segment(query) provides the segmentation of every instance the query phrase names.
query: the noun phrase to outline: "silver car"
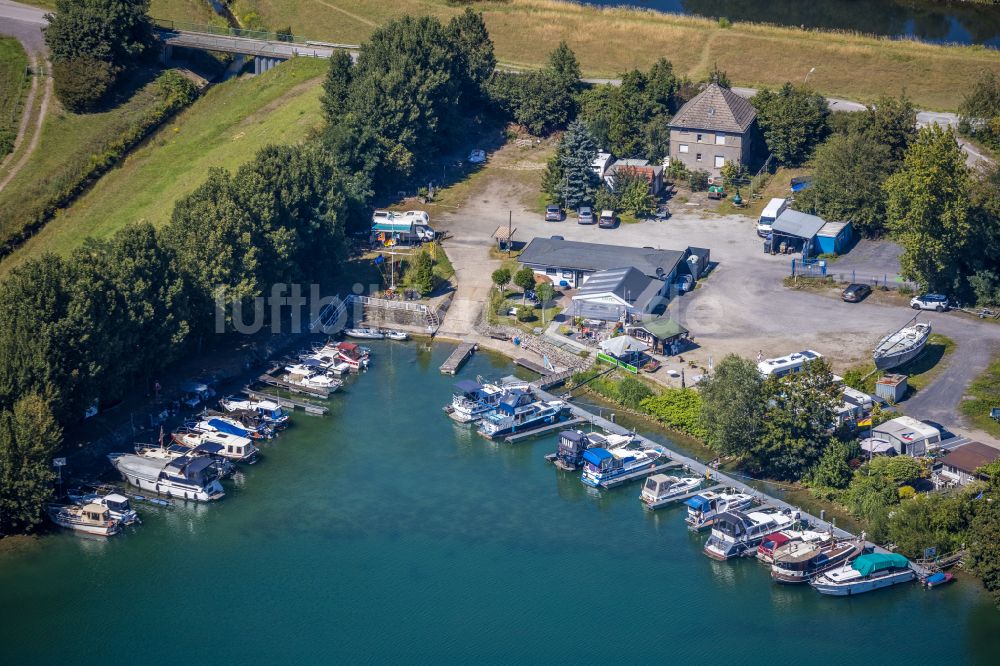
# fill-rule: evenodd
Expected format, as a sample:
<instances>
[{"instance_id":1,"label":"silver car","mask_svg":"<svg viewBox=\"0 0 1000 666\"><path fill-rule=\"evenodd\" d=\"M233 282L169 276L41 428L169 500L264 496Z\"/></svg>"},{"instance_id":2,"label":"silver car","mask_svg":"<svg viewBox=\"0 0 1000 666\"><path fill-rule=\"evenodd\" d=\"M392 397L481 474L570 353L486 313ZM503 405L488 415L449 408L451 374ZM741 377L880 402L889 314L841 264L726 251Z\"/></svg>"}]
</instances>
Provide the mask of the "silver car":
<instances>
[{"instance_id":1,"label":"silver car","mask_svg":"<svg viewBox=\"0 0 1000 666\"><path fill-rule=\"evenodd\" d=\"M590 207L581 207L578 211L578 224L585 225L590 225L595 224L596 220L592 210Z\"/></svg>"}]
</instances>

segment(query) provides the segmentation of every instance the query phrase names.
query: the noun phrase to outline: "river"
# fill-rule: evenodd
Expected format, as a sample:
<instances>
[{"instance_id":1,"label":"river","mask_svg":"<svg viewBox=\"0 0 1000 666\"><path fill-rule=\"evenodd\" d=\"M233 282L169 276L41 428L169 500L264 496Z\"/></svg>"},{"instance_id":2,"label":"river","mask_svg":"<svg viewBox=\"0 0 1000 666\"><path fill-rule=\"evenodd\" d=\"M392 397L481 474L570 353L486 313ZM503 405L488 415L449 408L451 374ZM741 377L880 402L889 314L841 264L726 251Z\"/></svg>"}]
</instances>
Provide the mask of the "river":
<instances>
[{"instance_id":1,"label":"river","mask_svg":"<svg viewBox=\"0 0 1000 666\"><path fill-rule=\"evenodd\" d=\"M910 37L937 43L981 44L1000 48L1000 6L965 2L940 2L933 0L917 0L909 2L893 0L591 0L578 0L585 4L608 6L634 6L666 12L707 17L725 17L732 21L747 21L799 27L857 31L862 33L896 37Z\"/></svg>"},{"instance_id":2,"label":"river","mask_svg":"<svg viewBox=\"0 0 1000 666\"><path fill-rule=\"evenodd\" d=\"M91 540L63 532L0 549L0 660L7 664L52 662L175 664L180 660L228 663L348 662L607 663L803 660L813 663L892 660L906 664L991 663L1000 651L1000 615L976 582L960 574L960 582L933 592L905 585L852 599L826 599L808 588L776 587L757 561L713 562L700 553L704 538L686 531L679 507L650 514L639 508L637 484L598 495L542 459L555 445L555 435L512 446L490 444L442 415L454 379L437 372L452 346L376 343L372 369L333 397L328 418L297 415L291 429L265 447L261 462L244 470L240 483L226 482L228 496L216 504L142 509L143 524L114 539ZM510 373L507 360L481 352L466 365L463 377Z\"/></svg>"}]
</instances>

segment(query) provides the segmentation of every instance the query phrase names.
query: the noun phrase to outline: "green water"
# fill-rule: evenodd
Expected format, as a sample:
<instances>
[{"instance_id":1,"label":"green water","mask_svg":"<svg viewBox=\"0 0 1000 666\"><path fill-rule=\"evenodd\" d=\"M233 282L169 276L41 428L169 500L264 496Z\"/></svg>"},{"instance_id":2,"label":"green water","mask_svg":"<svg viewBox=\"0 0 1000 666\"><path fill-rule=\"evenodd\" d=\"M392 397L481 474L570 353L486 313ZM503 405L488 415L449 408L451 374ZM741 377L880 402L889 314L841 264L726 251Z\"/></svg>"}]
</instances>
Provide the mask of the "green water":
<instances>
[{"instance_id":1,"label":"green water","mask_svg":"<svg viewBox=\"0 0 1000 666\"><path fill-rule=\"evenodd\" d=\"M687 533L679 508L649 514L640 509L636 484L598 496L541 458L555 447L554 435L514 446L489 444L441 414L454 380L437 372L451 348L377 343L373 368L330 401L333 415L324 419L297 414L292 428L266 449L261 463L245 470L242 483L227 482L227 497L218 504L143 510L143 524L121 537L98 542L62 532L16 552L0 549L0 663L145 663L432 662L633 663L637 662L746 663L793 659L809 663L995 663L1000 650L1000 615L975 583L966 581L932 592L906 585L853 599L825 599L810 589L772 586L765 569L754 561L716 563L700 554L703 538ZM463 377L509 373L507 362L481 353L463 371Z\"/></svg>"}]
</instances>

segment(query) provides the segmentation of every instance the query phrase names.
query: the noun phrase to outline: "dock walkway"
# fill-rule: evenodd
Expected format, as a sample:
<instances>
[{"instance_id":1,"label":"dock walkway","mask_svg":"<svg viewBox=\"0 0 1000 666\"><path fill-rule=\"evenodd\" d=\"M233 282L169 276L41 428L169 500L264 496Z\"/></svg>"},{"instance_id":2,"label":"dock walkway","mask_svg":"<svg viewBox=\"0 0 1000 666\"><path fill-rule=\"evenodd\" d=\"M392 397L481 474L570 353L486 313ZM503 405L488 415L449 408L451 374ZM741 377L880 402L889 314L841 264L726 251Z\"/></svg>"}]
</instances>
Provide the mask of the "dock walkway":
<instances>
[{"instance_id":1,"label":"dock walkway","mask_svg":"<svg viewBox=\"0 0 1000 666\"><path fill-rule=\"evenodd\" d=\"M324 388L315 388L296 385L268 374L259 376L257 381L266 385L287 390L293 393L297 393L325 399L329 397L330 391Z\"/></svg>"},{"instance_id":2,"label":"dock walkway","mask_svg":"<svg viewBox=\"0 0 1000 666\"><path fill-rule=\"evenodd\" d=\"M279 396L274 394L257 391L248 386L243 388L241 392L251 398L261 400L270 400L284 407L301 409L308 413L318 415L326 415L330 412L327 407L307 402Z\"/></svg>"},{"instance_id":3,"label":"dock walkway","mask_svg":"<svg viewBox=\"0 0 1000 666\"><path fill-rule=\"evenodd\" d=\"M445 362L440 367L440 373L455 375L458 371L476 350L476 343L464 342L459 344Z\"/></svg>"},{"instance_id":4,"label":"dock walkway","mask_svg":"<svg viewBox=\"0 0 1000 666\"><path fill-rule=\"evenodd\" d=\"M570 429L574 426L586 422L581 418L575 418L551 424L525 432L508 435L503 439L507 443L516 443L528 438L545 434L558 430Z\"/></svg>"}]
</instances>

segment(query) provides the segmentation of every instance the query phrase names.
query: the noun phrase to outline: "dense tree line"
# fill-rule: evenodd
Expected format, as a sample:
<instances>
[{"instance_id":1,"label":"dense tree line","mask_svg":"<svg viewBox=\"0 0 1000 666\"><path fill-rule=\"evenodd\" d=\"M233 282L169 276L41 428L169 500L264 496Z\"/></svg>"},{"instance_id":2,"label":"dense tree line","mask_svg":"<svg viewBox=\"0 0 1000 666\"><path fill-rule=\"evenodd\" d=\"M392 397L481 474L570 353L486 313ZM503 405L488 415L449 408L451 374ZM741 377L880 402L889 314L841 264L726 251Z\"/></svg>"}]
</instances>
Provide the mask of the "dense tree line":
<instances>
[{"instance_id":1,"label":"dense tree line","mask_svg":"<svg viewBox=\"0 0 1000 666\"><path fill-rule=\"evenodd\" d=\"M779 163L789 166L799 166L808 159L816 145L825 137L828 131L827 119L830 113L828 104L823 96L810 90L787 83L777 90L763 88L750 100L757 111L757 121L769 151Z\"/></svg>"},{"instance_id":2,"label":"dense tree line","mask_svg":"<svg viewBox=\"0 0 1000 666\"><path fill-rule=\"evenodd\" d=\"M541 70L521 73L495 71L486 86L492 103L510 119L526 128L534 135L546 135L556 130L565 128L577 113L576 95L580 88L580 69L575 55L564 41L550 54L547 66Z\"/></svg>"},{"instance_id":3,"label":"dense tree line","mask_svg":"<svg viewBox=\"0 0 1000 666\"><path fill-rule=\"evenodd\" d=\"M1000 80L994 72L986 70L980 76L965 96L959 108L960 121L959 126L960 131L984 143L994 150L1000 150Z\"/></svg>"},{"instance_id":4,"label":"dense tree line","mask_svg":"<svg viewBox=\"0 0 1000 666\"><path fill-rule=\"evenodd\" d=\"M106 97L124 73L135 67L143 55L150 51L154 43L148 12L150 0L56 0L56 13L45 15L49 24L45 30L45 39L51 58L55 92L63 106L74 112L90 111L97 107Z\"/></svg>"}]
</instances>

